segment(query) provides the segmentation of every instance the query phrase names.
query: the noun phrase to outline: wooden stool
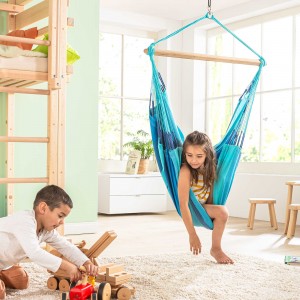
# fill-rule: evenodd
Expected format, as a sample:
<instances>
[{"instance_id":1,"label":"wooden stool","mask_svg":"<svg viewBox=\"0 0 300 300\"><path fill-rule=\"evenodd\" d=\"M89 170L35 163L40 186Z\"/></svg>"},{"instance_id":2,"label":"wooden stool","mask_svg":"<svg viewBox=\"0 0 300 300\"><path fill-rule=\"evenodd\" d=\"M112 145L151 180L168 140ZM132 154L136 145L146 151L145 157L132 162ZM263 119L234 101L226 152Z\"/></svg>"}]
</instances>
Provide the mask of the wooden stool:
<instances>
[{"instance_id":1,"label":"wooden stool","mask_svg":"<svg viewBox=\"0 0 300 300\"><path fill-rule=\"evenodd\" d=\"M291 238L294 235L295 231L296 222L297 216L297 212L300 208L297 209L300 205L299 203L295 204L291 203L293 202L293 187L296 186L300 186L300 181L289 181L285 183L288 187L288 191L286 205L286 214L285 221L284 234L287 234L287 238ZM293 216L293 220L289 220L292 218Z\"/></svg>"},{"instance_id":2,"label":"wooden stool","mask_svg":"<svg viewBox=\"0 0 300 300\"><path fill-rule=\"evenodd\" d=\"M298 210L300 210L300 204L290 204L288 207L290 213L289 222L287 233L287 238L292 238L293 235L294 237L296 227L296 223L297 219Z\"/></svg>"},{"instance_id":3,"label":"wooden stool","mask_svg":"<svg viewBox=\"0 0 300 300\"><path fill-rule=\"evenodd\" d=\"M256 204L268 204L269 210L271 227L274 227L275 230L279 229L278 228L276 217L274 203L275 205L276 201L274 198L249 198L250 208L248 222L247 226L250 227L251 231L253 228L254 220L256 208Z\"/></svg>"}]
</instances>

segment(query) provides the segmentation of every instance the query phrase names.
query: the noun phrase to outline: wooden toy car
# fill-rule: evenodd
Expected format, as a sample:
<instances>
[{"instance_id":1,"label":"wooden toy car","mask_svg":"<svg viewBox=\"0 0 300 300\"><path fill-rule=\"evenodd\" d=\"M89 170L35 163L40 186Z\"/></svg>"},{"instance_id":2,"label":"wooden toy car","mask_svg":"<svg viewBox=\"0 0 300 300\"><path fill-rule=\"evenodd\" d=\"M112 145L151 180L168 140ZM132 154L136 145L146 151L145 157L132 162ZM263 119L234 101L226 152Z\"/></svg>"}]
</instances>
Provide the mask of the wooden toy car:
<instances>
[{"instance_id":1,"label":"wooden toy car","mask_svg":"<svg viewBox=\"0 0 300 300\"><path fill-rule=\"evenodd\" d=\"M127 300L131 299L131 296L135 294L135 289L131 286L126 283L131 279L131 275L124 271L124 266L120 265L112 264L101 266L99 268L99 273L95 280L89 280L89 282L94 282L91 284L85 282L74 287L71 287L69 293L69 298L64 298L72 300L80 299L84 300L87 299L94 299L91 297L96 297L97 300L109 300L112 298L116 298L119 300ZM97 289L96 287L96 283L100 283ZM64 292L67 293L67 291Z\"/></svg>"},{"instance_id":2,"label":"wooden toy car","mask_svg":"<svg viewBox=\"0 0 300 300\"><path fill-rule=\"evenodd\" d=\"M130 279L131 275L124 271L124 267L122 265L110 264L102 266L99 266L97 258L104 250L117 236L114 231L109 231L104 233L94 245L89 249L84 249L85 242L80 243L78 247L93 263L99 267L99 274L94 280L99 286L97 289L94 285L94 293L87 287L85 290L84 286L78 286L72 287L68 275L64 272L59 271L55 273L48 271L53 275L48 279L47 284L48 288L54 290L59 289L62 293L62 297L65 297L70 296L70 300L74 299L92 299L97 296L96 300L109 300L111 296L120 300L129 300L136 290L131 286L127 285L127 283ZM64 259L65 259L59 252L54 249L51 253Z\"/></svg>"},{"instance_id":3,"label":"wooden toy car","mask_svg":"<svg viewBox=\"0 0 300 300\"><path fill-rule=\"evenodd\" d=\"M107 247L117 236L114 231L107 231L94 243L90 249L84 249L85 243L84 241L77 246L95 265L99 265L96 259ZM68 292L70 289L70 282L68 274L64 272L58 271L54 273L49 271L53 276L48 279L47 284L48 288L54 290L58 289L62 292ZM54 249L49 252L53 254L64 259L65 259L57 250Z\"/></svg>"}]
</instances>

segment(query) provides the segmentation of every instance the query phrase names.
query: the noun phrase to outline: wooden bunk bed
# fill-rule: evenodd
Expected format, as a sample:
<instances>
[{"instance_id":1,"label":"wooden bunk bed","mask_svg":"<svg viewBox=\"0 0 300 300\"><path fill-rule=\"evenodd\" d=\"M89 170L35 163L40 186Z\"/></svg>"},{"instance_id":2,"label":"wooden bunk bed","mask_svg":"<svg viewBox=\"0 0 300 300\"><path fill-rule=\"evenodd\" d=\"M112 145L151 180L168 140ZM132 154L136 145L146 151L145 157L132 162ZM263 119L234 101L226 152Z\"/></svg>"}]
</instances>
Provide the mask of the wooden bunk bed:
<instances>
[{"instance_id":1,"label":"wooden bunk bed","mask_svg":"<svg viewBox=\"0 0 300 300\"><path fill-rule=\"evenodd\" d=\"M8 3L0 3L0 10L7 13L7 24L8 32L27 29L31 26L37 26L47 20L47 26L38 29L38 37L42 37L44 33L48 33L48 40L43 40L39 38L34 39L4 35L0 35L0 43L7 42L19 42L27 44L48 46L48 58L27 57L7 58L1 57L0 72L0 92L6 93L7 103L7 112L6 116L7 128L6 136L0 136L0 142L6 143L6 178L0 178L0 184L7 184L7 214L12 214L14 205L14 198L13 185L17 183L36 183L55 184L63 188L65 184L65 106L67 75L72 72L67 69L66 55L67 47L67 27L73 25L73 20L67 17L68 0L44 0L39 2L30 0L8 0ZM16 93L44 95L48 99L47 116L47 137L20 137L14 136L14 97ZM14 143L47 143L47 176L42 178L15 178L14 173ZM35 84L45 82L46 88L34 88Z\"/></svg>"}]
</instances>

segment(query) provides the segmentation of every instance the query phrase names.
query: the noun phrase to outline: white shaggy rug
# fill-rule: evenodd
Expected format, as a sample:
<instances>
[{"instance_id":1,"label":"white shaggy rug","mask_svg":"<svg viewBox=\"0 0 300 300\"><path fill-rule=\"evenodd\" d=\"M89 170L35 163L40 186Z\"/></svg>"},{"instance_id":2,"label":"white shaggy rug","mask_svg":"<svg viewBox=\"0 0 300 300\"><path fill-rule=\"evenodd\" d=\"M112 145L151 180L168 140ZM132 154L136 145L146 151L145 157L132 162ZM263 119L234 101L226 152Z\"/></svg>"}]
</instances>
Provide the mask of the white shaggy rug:
<instances>
[{"instance_id":1,"label":"white shaggy rug","mask_svg":"<svg viewBox=\"0 0 300 300\"><path fill-rule=\"evenodd\" d=\"M300 268L296 266L285 265L284 263L265 261L258 258L234 254L230 254L236 263L232 265L217 265L208 254L202 254L198 256L194 256L189 253L176 253L147 256L142 256L99 259L103 263L113 262L124 265L127 272L132 273L132 279L129 283L136 288L136 295L132 299L145 300L206 300L210 299L235 300L254 300L258 299L271 300L300 300L299 282L300 274ZM49 291L46 286L46 282L49 276L46 271L32 263L23 263L31 279L29 289L21 291L8 290L7 299L50 300L60 299L58 291Z\"/></svg>"}]
</instances>

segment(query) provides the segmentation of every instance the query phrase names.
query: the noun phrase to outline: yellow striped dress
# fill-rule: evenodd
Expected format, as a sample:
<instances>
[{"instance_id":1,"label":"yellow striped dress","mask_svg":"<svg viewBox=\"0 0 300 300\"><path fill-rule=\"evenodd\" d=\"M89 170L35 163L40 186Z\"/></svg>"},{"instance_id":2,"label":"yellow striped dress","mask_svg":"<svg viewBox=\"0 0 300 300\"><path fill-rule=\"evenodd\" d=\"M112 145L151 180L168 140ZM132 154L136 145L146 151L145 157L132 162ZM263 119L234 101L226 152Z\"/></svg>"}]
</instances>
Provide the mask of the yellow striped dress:
<instances>
[{"instance_id":1,"label":"yellow striped dress","mask_svg":"<svg viewBox=\"0 0 300 300\"><path fill-rule=\"evenodd\" d=\"M210 193L210 188L205 188L203 189L204 184L203 179L203 175L199 174L198 181L197 183L193 180L191 184L191 188L199 202L204 205L207 201L209 197Z\"/></svg>"}]
</instances>

